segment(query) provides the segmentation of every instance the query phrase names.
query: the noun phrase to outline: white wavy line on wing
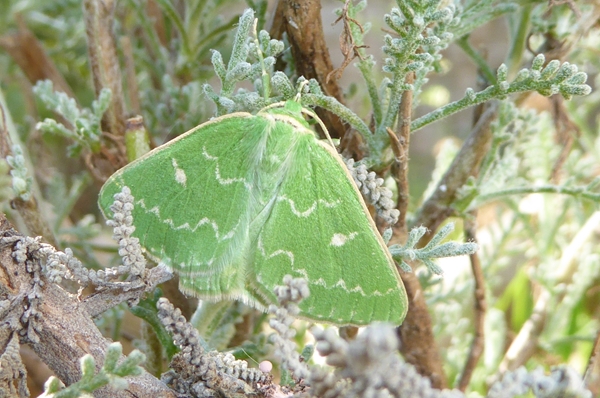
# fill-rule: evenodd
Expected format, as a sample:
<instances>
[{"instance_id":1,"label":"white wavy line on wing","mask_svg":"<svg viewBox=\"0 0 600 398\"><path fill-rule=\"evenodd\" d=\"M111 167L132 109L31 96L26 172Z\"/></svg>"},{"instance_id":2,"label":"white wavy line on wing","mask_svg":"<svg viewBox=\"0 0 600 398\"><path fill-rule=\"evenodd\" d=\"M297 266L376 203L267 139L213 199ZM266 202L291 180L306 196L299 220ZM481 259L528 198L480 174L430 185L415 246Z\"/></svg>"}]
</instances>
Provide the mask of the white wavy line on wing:
<instances>
[{"instance_id":1,"label":"white wavy line on wing","mask_svg":"<svg viewBox=\"0 0 600 398\"><path fill-rule=\"evenodd\" d=\"M266 260L268 260L276 256L281 255L286 255L290 260L292 267L294 264L294 255L292 252L280 249L277 250L268 255L266 253L260 237L257 244L258 249Z\"/></svg>"},{"instance_id":2,"label":"white wavy line on wing","mask_svg":"<svg viewBox=\"0 0 600 398\"><path fill-rule=\"evenodd\" d=\"M215 171L215 177L217 181L218 181L220 185L230 185L235 182L241 182L249 191L252 187L252 183L251 185L245 178L241 177L227 178L223 178L220 173L219 164L219 158L216 156L210 155L207 151L205 146L203 146L202 153L205 158L212 161L216 162Z\"/></svg>"},{"instance_id":3,"label":"white wavy line on wing","mask_svg":"<svg viewBox=\"0 0 600 398\"><path fill-rule=\"evenodd\" d=\"M143 199L139 199L136 203L138 205L147 213L154 214L161 222L166 224L174 230L187 230L191 232L195 232L198 228L204 225L210 225L215 233L215 236L219 242L221 242L230 239L234 236L239 223L234 226L230 231L225 234L221 236L218 225L215 221L205 217L198 221L198 223L192 228L187 222L181 225L176 226L171 218L163 219L160 214L160 208L157 206L152 207L151 209L147 209L146 205Z\"/></svg>"},{"instance_id":4,"label":"white wavy line on wing","mask_svg":"<svg viewBox=\"0 0 600 398\"><path fill-rule=\"evenodd\" d=\"M322 286L328 289L336 288L340 288L349 293L359 293L362 297L375 296L382 296L387 295L397 290L393 288L388 289L384 294L377 290L373 291L370 295L365 293L361 286L358 285L350 289L348 289L344 280L340 278L336 283L332 285L328 285L323 278L319 278L319 279L313 282L309 281L310 284L318 286Z\"/></svg>"},{"instance_id":5,"label":"white wavy line on wing","mask_svg":"<svg viewBox=\"0 0 600 398\"><path fill-rule=\"evenodd\" d=\"M216 161L218 160L218 157L210 155L207 151L205 146L203 146L202 153L205 158L209 160Z\"/></svg>"},{"instance_id":6,"label":"white wavy line on wing","mask_svg":"<svg viewBox=\"0 0 600 398\"><path fill-rule=\"evenodd\" d=\"M299 269L293 269L293 271L301 275L304 279L309 280L308 274L306 270L307 269L301 268Z\"/></svg>"},{"instance_id":7,"label":"white wavy line on wing","mask_svg":"<svg viewBox=\"0 0 600 398\"><path fill-rule=\"evenodd\" d=\"M276 197L278 202L284 201L288 203L293 214L299 217L304 218L309 216L317 209L318 205L322 205L328 208L332 208L336 206L340 203L340 200L336 200L335 202L328 202L322 199L318 199L318 200L313 202L313 203L307 210L303 211L299 211L296 206L295 201L291 199L284 195Z\"/></svg>"}]
</instances>

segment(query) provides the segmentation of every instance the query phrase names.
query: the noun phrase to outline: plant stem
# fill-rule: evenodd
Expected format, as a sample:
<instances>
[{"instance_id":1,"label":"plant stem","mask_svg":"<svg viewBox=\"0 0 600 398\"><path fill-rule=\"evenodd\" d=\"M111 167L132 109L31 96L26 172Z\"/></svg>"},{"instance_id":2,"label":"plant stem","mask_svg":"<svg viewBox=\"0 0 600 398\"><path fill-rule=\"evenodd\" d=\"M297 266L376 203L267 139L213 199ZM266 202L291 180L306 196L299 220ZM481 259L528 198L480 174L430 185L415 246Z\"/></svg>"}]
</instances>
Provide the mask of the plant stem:
<instances>
[{"instance_id":1,"label":"plant stem","mask_svg":"<svg viewBox=\"0 0 600 398\"><path fill-rule=\"evenodd\" d=\"M456 42L461 48L474 62L489 84L495 84L497 81L496 76L494 72L480 53L476 51L468 41L469 37L468 35L465 35Z\"/></svg>"},{"instance_id":2,"label":"plant stem","mask_svg":"<svg viewBox=\"0 0 600 398\"><path fill-rule=\"evenodd\" d=\"M169 17L172 21L177 29L180 35L182 44L183 52L188 59L191 57L192 53L190 47L189 40L185 26L173 4L168 0L156 0L161 6L165 12Z\"/></svg>"},{"instance_id":3,"label":"plant stem","mask_svg":"<svg viewBox=\"0 0 600 398\"><path fill-rule=\"evenodd\" d=\"M532 187L531 186L508 188L508 189L501 190L486 194L479 195L477 198L477 207L484 203L499 199L503 197L515 195L521 195L537 193L555 193L569 195L586 199L596 202L600 202L600 193L587 192L584 187L574 187L572 188L563 186L549 185L542 186Z\"/></svg>"},{"instance_id":4,"label":"plant stem","mask_svg":"<svg viewBox=\"0 0 600 398\"><path fill-rule=\"evenodd\" d=\"M532 5L527 5L523 7L515 26L513 26L514 34L511 46L507 60L508 72L508 76L514 76L520 68L522 58L526 45L530 24L532 8Z\"/></svg>"},{"instance_id":5,"label":"plant stem","mask_svg":"<svg viewBox=\"0 0 600 398\"><path fill-rule=\"evenodd\" d=\"M473 321L475 329L474 335L469 354L458 384L458 389L464 392L468 386L480 358L483 353L485 340L484 327L487 305L485 297L485 280L480 259L478 253L472 253L470 257L471 268L473 273L474 285L474 319ZM467 215L468 219L465 219L465 240L473 242L476 240L476 229L475 220L477 215L475 211L471 214Z\"/></svg>"}]
</instances>

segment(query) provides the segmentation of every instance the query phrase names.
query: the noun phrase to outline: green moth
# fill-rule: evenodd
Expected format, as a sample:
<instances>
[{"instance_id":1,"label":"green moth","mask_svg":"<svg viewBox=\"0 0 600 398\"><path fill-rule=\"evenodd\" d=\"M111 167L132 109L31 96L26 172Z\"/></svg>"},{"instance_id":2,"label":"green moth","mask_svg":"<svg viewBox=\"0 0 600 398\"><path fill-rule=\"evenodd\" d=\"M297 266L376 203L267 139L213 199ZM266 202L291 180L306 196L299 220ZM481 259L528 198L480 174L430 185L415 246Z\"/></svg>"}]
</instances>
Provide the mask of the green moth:
<instances>
[{"instance_id":1,"label":"green moth","mask_svg":"<svg viewBox=\"0 0 600 398\"><path fill-rule=\"evenodd\" d=\"M99 205L106 216L111 216L110 207L114 195L127 185L135 199L134 215L135 235L149 255L169 266L180 275L180 288L186 293L208 300L237 299L262 310L277 302L273 291L286 274L307 279L312 294L300 304L300 316L312 320L340 325L364 325L374 321L385 321L400 325L407 311L406 293L393 260L373 221L361 196L341 158L330 144L320 141L303 118L300 104L291 101L282 106L268 107L254 115L247 113L233 113L202 124L126 166L111 176L100 192Z\"/></svg>"}]
</instances>

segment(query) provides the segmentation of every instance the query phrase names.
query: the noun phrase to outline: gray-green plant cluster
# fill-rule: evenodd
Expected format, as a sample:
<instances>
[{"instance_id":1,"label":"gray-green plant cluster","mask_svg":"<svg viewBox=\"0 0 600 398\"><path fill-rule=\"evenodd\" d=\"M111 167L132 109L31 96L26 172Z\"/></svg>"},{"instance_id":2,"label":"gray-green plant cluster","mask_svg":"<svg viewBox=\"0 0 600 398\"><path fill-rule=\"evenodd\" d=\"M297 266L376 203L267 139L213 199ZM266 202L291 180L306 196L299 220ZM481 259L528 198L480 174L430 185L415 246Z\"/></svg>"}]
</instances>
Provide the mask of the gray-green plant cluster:
<instances>
[{"instance_id":1,"label":"gray-green plant cluster","mask_svg":"<svg viewBox=\"0 0 600 398\"><path fill-rule=\"evenodd\" d=\"M144 354L137 350L132 351L124 360L118 361L122 355L122 345L118 342L114 342L108 346L103 364L99 371L96 371L96 363L94 359L91 355L86 355L80 359L81 372L82 374L81 379L77 382L65 387L61 381L55 377L51 377L46 384L44 396L56 398L72 398L90 396L95 391L102 387L107 385L116 390L123 390L127 388L128 384L124 377L129 376L135 376L141 374L144 369L140 366L145 360Z\"/></svg>"}]
</instances>

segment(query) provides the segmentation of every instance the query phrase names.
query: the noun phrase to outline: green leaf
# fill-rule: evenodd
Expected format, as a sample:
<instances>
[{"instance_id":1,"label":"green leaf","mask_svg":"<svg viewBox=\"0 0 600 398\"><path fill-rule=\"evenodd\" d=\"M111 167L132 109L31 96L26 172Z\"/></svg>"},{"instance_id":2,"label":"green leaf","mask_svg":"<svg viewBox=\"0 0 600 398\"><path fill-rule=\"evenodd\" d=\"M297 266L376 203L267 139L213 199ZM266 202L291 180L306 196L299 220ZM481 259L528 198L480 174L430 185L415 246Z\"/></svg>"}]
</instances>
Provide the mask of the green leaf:
<instances>
[{"instance_id":1,"label":"green leaf","mask_svg":"<svg viewBox=\"0 0 600 398\"><path fill-rule=\"evenodd\" d=\"M179 351L178 347L174 344L172 338L160 321L157 315L157 309L156 304L158 300L162 295L161 289L156 289L152 295L141 300L137 306L130 307L130 311L136 316L146 321L153 329L162 346L164 347L169 361Z\"/></svg>"},{"instance_id":2,"label":"green leaf","mask_svg":"<svg viewBox=\"0 0 600 398\"><path fill-rule=\"evenodd\" d=\"M262 310L277 302L273 291L286 274L307 279L312 294L300 303L301 317L341 325L363 325L375 321L402 322L408 308L405 290L393 260L373 221L359 192L339 155L329 144L318 140L303 118L299 103L287 102L285 107L267 107L256 115L236 113L214 119L195 128L174 140L150 152L113 175L101 189L99 205L106 216L111 216L110 207L114 196L125 186L129 187L135 199L133 214L136 236L151 256L167 264L180 274L180 288L185 292L208 300L237 299Z\"/></svg>"}]
</instances>

